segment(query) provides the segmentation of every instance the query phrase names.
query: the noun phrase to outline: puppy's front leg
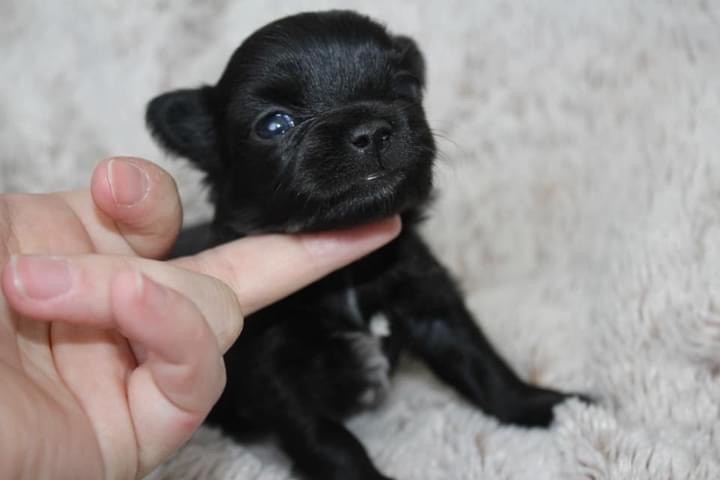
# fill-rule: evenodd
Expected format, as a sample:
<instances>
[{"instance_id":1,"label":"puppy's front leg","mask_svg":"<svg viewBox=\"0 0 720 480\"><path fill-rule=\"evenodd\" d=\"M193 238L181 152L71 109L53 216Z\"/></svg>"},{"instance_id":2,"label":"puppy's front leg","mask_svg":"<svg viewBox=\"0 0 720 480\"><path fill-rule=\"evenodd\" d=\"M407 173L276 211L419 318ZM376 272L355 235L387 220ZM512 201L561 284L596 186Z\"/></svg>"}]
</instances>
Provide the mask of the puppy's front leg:
<instances>
[{"instance_id":1,"label":"puppy's front leg","mask_svg":"<svg viewBox=\"0 0 720 480\"><path fill-rule=\"evenodd\" d=\"M309 480L392 480L379 472L373 464L361 443L340 423L329 418L313 417L307 413L296 412L277 425L276 430L282 445L302 475Z\"/></svg>"},{"instance_id":2,"label":"puppy's front leg","mask_svg":"<svg viewBox=\"0 0 720 480\"><path fill-rule=\"evenodd\" d=\"M422 240L414 234L408 234L402 239L403 261L402 268L409 279L403 286L393 290L394 296L391 312L393 326L404 338L411 350L425 361L438 376L486 412L505 422L528 426L546 426L552 421L554 406L566 399L569 395L531 385L521 380L492 347L468 311L456 285L443 266L439 264Z\"/></svg>"}]
</instances>

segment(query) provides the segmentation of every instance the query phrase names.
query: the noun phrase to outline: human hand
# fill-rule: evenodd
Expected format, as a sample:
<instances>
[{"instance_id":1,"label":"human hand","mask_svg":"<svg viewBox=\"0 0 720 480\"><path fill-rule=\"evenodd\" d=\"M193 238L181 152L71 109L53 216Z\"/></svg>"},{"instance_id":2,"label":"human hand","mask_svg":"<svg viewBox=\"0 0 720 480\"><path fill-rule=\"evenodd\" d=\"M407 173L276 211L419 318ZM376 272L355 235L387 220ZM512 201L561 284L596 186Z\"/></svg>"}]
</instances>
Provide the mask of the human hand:
<instances>
[{"instance_id":1,"label":"human hand","mask_svg":"<svg viewBox=\"0 0 720 480\"><path fill-rule=\"evenodd\" d=\"M400 231L398 218L343 232L287 236L277 235L247 238L193 256L164 262L158 260L171 248L180 227L182 214L175 184L166 172L142 159L116 158L102 162L94 172L90 190L42 195L0 195L0 266L2 270L0 302L0 378L4 379L0 402L0 464L8 478L133 478L145 475L182 445L195 431L221 393L225 381L222 354L240 333L243 317L367 253L392 239Z\"/></svg>"}]
</instances>

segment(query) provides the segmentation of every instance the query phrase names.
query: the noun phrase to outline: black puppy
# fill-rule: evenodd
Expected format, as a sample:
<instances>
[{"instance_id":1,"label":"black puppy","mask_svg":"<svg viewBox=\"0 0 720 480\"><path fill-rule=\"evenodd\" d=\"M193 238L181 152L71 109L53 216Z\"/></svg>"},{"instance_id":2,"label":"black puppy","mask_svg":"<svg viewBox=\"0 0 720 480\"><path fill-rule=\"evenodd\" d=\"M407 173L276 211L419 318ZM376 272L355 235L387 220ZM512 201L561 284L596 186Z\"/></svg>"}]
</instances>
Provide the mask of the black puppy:
<instances>
[{"instance_id":1,"label":"black puppy","mask_svg":"<svg viewBox=\"0 0 720 480\"><path fill-rule=\"evenodd\" d=\"M416 45L410 38L392 35L372 20L349 11L298 14L272 23L255 32L235 52L217 85L171 92L155 98L148 106L147 121L158 140L170 151L190 159L206 172L216 212L207 246L255 233L310 231L356 225L400 213L404 227L400 237L377 252L250 317L241 336L226 356L229 384L208 420L238 438L250 432L272 433L307 479L384 479L356 438L342 424L343 417L382 398L400 352L407 349L419 357L443 380L484 411L505 422L539 427L551 423L553 407L567 395L533 386L520 380L489 344L465 306L456 285L419 236L415 228L430 197L435 146L421 103L425 63Z\"/></svg>"}]
</instances>

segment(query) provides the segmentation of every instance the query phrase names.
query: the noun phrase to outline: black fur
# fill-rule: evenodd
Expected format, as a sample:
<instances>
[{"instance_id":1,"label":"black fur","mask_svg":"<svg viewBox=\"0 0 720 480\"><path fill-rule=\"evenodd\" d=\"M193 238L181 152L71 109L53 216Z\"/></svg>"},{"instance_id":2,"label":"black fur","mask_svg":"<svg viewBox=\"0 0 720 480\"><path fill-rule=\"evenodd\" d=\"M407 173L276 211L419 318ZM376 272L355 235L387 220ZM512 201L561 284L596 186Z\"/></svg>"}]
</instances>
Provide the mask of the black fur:
<instances>
[{"instance_id":1,"label":"black fur","mask_svg":"<svg viewBox=\"0 0 720 480\"><path fill-rule=\"evenodd\" d=\"M435 146L420 102L425 75L423 57L412 39L391 35L379 24L352 12L337 11L294 15L269 24L250 36L235 52L217 85L171 92L155 98L148 106L147 121L158 140L170 151L188 158L206 172L216 213L205 246L256 233L311 231L364 223L399 213L403 218L403 233L388 246L249 318L241 337L226 355L228 386L208 420L240 439L253 432L272 433L307 479L384 479L359 442L341 423L345 415L382 397L388 372L405 349L420 357L441 378L478 407L505 422L529 426L547 426L553 419L553 407L566 398L565 394L533 386L520 380L493 349L468 311L454 281L417 234L416 226L430 197ZM281 120L286 133L270 138L263 126L273 112L283 112L295 122L291 129L285 116ZM370 335L369 319L380 312L390 321L392 335L381 338Z\"/></svg>"}]
</instances>

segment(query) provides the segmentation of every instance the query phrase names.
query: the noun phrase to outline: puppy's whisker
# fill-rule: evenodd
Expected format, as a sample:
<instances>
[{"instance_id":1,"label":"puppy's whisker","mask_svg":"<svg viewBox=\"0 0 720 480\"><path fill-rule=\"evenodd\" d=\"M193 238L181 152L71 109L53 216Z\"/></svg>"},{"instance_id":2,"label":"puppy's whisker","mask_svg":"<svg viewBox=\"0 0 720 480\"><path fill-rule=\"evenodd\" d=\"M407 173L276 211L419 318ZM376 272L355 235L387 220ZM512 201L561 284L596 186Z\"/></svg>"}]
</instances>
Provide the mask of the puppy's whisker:
<instances>
[{"instance_id":1,"label":"puppy's whisker","mask_svg":"<svg viewBox=\"0 0 720 480\"><path fill-rule=\"evenodd\" d=\"M446 132L439 131L431 128L431 132L434 138L439 139L440 139L445 142L452 144L455 148L460 148L459 144L456 143L452 138L448 136Z\"/></svg>"}]
</instances>

